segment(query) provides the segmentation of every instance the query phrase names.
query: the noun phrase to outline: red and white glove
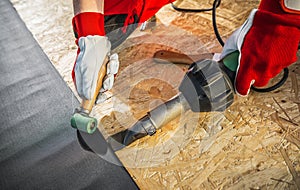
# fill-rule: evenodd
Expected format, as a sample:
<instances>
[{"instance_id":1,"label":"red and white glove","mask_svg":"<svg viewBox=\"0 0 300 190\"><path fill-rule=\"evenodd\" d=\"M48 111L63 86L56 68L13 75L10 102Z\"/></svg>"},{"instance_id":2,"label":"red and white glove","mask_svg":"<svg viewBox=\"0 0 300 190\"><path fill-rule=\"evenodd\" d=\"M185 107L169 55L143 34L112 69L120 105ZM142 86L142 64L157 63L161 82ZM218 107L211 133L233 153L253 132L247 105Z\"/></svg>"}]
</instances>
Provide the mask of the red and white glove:
<instances>
[{"instance_id":1,"label":"red and white glove","mask_svg":"<svg viewBox=\"0 0 300 190\"><path fill-rule=\"evenodd\" d=\"M85 12L76 15L72 21L74 32L77 39L76 43L78 46L77 55L76 59L72 73L72 77L74 82L76 86L77 91L80 97L84 99L92 99L96 92L95 92L97 84L98 78L98 73L107 56L109 57L109 62L107 65L107 74L104 79L102 86L101 92L103 92L111 89L114 81L114 76L117 72L119 67L118 55L114 54L110 56L111 47L111 43L105 35L104 26L104 15L100 13L92 12Z\"/></svg>"},{"instance_id":2,"label":"red and white glove","mask_svg":"<svg viewBox=\"0 0 300 190\"><path fill-rule=\"evenodd\" d=\"M282 69L287 67L296 61L297 57L296 55L300 38L300 0L262 0L258 9L251 12L249 17L242 26L231 35L226 42L222 52L221 59L233 52L239 50L239 60L235 82L236 92L243 96L248 95L251 85L258 87L266 86L270 79L274 77L282 71Z\"/></svg>"}]
</instances>

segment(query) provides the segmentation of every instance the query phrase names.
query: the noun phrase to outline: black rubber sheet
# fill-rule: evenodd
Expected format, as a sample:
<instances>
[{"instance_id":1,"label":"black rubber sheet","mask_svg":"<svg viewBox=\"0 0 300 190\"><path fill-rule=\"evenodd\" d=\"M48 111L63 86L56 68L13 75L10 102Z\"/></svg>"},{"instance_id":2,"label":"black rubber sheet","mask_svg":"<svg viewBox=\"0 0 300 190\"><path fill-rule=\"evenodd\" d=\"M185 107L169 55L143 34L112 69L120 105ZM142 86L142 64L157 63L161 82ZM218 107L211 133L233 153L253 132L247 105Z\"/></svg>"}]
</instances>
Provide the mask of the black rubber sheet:
<instances>
[{"instance_id":1,"label":"black rubber sheet","mask_svg":"<svg viewBox=\"0 0 300 190\"><path fill-rule=\"evenodd\" d=\"M9 0L0 0L0 7L0 128L0 189L124 189L137 189L137 187L123 166L118 166L109 162L94 154L82 150L77 141L76 130L70 127L70 118L74 108L79 104L72 93L53 66L47 57L26 27ZM118 161L113 153L111 157Z\"/></svg>"}]
</instances>

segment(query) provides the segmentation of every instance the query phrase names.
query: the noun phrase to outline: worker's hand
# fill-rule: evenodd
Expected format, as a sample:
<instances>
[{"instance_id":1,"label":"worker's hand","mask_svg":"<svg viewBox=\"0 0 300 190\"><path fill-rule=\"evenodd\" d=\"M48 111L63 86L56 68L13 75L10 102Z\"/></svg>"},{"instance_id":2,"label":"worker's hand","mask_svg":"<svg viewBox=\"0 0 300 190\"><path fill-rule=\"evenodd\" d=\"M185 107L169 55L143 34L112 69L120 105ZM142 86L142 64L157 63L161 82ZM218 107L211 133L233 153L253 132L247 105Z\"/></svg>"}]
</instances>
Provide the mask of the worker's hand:
<instances>
[{"instance_id":1,"label":"worker's hand","mask_svg":"<svg viewBox=\"0 0 300 190\"><path fill-rule=\"evenodd\" d=\"M100 91L103 92L111 89L114 81L114 76L117 72L119 67L118 55L116 54L110 55L111 47L111 43L105 35L104 28L104 16L100 13L92 13L88 12L86 13L81 13L77 15L73 18L73 25L76 38L77 38L76 43L78 46L77 56L75 62L72 74L73 80L75 84L78 93L81 98L91 100L93 96L98 94L100 92L96 92L96 88L98 79L98 74L102 65L107 64L107 70L105 78L104 76L102 87Z\"/></svg>"},{"instance_id":2,"label":"worker's hand","mask_svg":"<svg viewBox=\"0 0 300 190\"><path fill-rule=\"evenodd\" d=\"M100 69L103 64L106 64L106 58L107 56L109 61L107 64L107 72L102 85L101 92L103 92L111 89L113 85L114 80L114 76L117 72L119 67L118 54L109 55L111 45L107 37L101 36L88 36L79 38L78 43L79 53L77 57L74 69L75 77L75 83L77 91L80 97L86 99L92 99L96 92L95 91L97 84L98 78L98 74Z\"/></svg>"},{"instance_id":3,"label":"worker's hand","mask_svg":"<svg viewBox=\"0 0 300 190\"><path fill-rule=\"evenodd\" d=\"M221 58L223 58L235 51L240 51L237 70L237 75L235 81L236 92L241 95L248 95L251 85L258 87L266 86L270 79L274 77L281 72L283 68L287 67L298 59L296 55L300 38L300 16L299 12L289 13L285 12L281 6L279 0L262 0L258 10L253 10L244 24L229 37L224 46Z\"/></svg>"}]
</instances>

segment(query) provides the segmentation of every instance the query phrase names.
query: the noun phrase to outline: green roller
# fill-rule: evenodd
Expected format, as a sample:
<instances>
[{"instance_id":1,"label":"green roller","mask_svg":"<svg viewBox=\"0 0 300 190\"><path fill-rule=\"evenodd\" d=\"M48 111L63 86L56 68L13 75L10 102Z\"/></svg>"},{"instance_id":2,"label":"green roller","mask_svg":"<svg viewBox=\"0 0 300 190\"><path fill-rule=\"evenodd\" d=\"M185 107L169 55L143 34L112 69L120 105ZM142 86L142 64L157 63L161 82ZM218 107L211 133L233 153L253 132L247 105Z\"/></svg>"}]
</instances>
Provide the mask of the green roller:
<instances>
[{"instance_id":1,"label":"green roller","mask_svg":"<svg viewBox=\"0 0 300 190\"><path fill-rule=\"evenodd\" d=\"M80 115L82 114L76 113L72 116L71 121L71 125L72 127L84 132L91 134L94 133L97 128L97 119L91 117Z\"/></svg>"}]
</instances>

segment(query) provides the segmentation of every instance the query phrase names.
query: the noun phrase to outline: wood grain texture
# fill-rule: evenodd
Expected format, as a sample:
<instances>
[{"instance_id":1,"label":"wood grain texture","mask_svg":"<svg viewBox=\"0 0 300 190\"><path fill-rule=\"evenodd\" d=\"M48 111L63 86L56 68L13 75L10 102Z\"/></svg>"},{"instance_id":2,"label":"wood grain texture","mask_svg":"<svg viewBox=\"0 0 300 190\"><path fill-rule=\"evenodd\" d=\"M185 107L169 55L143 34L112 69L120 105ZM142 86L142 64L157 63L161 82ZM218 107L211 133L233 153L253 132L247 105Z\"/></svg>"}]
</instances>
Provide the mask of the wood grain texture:
<instances>
[{"instance_id":1,"label":"wood grain texture","mask_svg":"<svg viewBox=\"0 0 300 190\"><path fill-rule=\"evenodd\" d=\"M284 149L296 172L299 177L300 167L299 141L300 105L299 87L300 71L300 65L299 61L290 67L291 74L284 86L273 92L263 94L252 92L247 98L236 97L233 105L223 113L202 113L198 114L190 112L184 113L178 118L161 129L154 136L145 138L137 141L129 147L117 152L119 157L141 189L293 189L297 188L279 149ZM120 61L120 72L116 78L115 86L109 94L109 99L104 103L95 107L92 112L93 116L99 118L100 123L99 128L105 137L129 127L154 106L163 102L177 93L177 88L188 66L156 64L151 57L157 50L168 50L192 55L206 53L219 52L223 49L218 43L212 28L210 12L193 14L176 12L169 5L160 10L157 15L158 22L155 27L142 33L137 31L123 44L115 51L119 53ZM57 12L53 17L48 15L41 5L35 9L41 21L46 20L52 24L35 27L37 25L26 11L26 4L16 3L17 7L45 51L65 80L75 92L70 74L75 58L76 49L74 45L70 22L73 11L65 4L72 4L67 1L53 1L51 6L46 6L48 11ZM243 23L252 9L257 7L259 1L223 0L217 12L217 21L220 32L224 40L238 27ZM185 7L202 8L211 6L212 0L201 1L185 0L179 5ZM277 81L280 76L274 79L273 83Z\"/></svg>"}]
</instances>

